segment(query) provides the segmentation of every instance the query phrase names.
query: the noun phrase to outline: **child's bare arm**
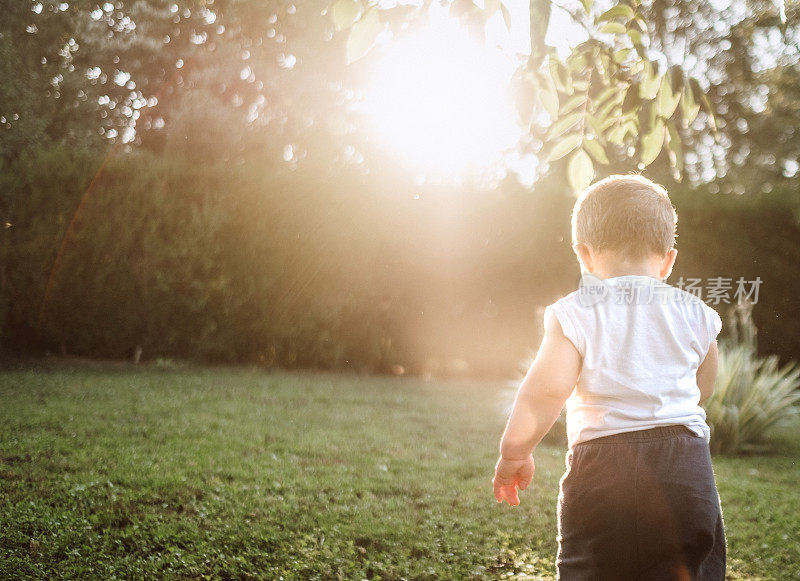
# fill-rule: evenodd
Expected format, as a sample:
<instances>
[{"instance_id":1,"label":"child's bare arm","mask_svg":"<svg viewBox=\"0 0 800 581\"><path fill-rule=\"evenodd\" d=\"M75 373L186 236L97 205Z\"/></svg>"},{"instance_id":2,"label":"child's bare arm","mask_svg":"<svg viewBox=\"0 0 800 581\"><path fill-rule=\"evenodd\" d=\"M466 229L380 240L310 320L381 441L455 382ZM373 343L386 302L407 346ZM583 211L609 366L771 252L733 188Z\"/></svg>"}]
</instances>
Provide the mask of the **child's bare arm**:
<instances>
[{"instance_id":1,"label":"child's bare arm","mask_svg":"<svg viewBox=\"0 0 800 581\"><path fill-rule=\"evenodd\" d=\"M701 393L700 402L702 402L709 398L713 393L717 374L718 358L718 349L717 340L713 341L705 358L699 367L697 373L697 383Z\"/></svg>"},{"instance_id":2,"label":"child's bare arm","mask_svg":"<svg viewBox=\"0 0 800 581\"><path fill-rule=\"evenodd\" d=\"M530 454L556 421L565 402L576 385L581 366L581 357L574 345L564 335L557 318L553 316L548 320L543 340L539 350L517 393L516 400L501 442L501 455L508 459L521 459Z\"/></svg>"},{"instance_id":3,"label":"child's bare arm","mask_svg":"<svg viewBox=\"0 0 800 581\"><path fill-rule=\"evenodd\" d=\"M557 318L553 315L546 323L544 339L534 361L521 384L501 442L501 456L497 464L493 482L495 494L498 501L505 499L512 505L519 504L516 488L524 490L532 479L534 467L531 453L552 426L577 382L581 367L581 356L570 340L565 337Z\"/></svg>"}]
</instances>

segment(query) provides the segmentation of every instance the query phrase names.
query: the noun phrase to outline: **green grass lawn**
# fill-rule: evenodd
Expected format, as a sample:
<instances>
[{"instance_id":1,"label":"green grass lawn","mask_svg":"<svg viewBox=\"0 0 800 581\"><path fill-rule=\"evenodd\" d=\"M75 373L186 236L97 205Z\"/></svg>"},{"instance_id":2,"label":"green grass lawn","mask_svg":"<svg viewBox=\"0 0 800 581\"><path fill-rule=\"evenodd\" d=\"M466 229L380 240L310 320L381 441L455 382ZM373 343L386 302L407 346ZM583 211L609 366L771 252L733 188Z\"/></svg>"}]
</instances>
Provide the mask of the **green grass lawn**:
<instances>
[{"instance_id":1,"label":"green grass lawn","mask_svg":"<svg viewBox=\"0 0 800 581\"><path fill-rule=\"evenodd\" d=\"M563 449L540 446L534 487L523 493L520 508L494 503L490 483L499 438L514 388L501 382L433 381L303 373L275 373L243 369L141 368L100 366L0 372L0 577L133 578L152 577L306 579L376 579L553 578L555 550L555 504L558 480L563 470ZM715 459L715 465L729 540L729 566L731 578L800 579L800 469L797 444L788 444L769 456Z\"/></svg>"}]
</instances>

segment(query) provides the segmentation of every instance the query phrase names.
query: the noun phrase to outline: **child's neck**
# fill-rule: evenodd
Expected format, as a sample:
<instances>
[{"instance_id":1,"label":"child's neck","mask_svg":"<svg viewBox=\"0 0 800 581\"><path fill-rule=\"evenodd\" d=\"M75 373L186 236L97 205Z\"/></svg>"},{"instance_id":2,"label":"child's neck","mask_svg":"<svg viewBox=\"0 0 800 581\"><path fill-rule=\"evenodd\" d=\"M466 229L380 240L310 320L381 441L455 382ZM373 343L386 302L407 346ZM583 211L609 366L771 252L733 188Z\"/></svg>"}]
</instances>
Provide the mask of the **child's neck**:
<instances>
[{"instance_id":1,"label":"child's neck","mask_svg":"<svg viewBox=\"0 0 800 581\"><path fill-rule=\"evenodd\" d=\"M672 248L664 256L656 253L649 253L643 256L632 256L626 253L609 249L593 250L591 246L583 243L577 243L574 247L582 265L584 271L602 279L624 276L645 276L658 280L662 280L669 275L678 252Z\"/></svg>"},{"instance_id":2,"label":"child's neck","mask_svg":"<svg viewBox=\"0 0 800 581\"><path fill-rule=\"evenodd\" d=\"M646 276L661 280L659 273L660 269L658 264L653 264L652 260L646 260L639 262L624 262L604 263L598 260L594 267L592 274L602 279L612 278L622 276L629 276L633 275Z\"/></svg>"}]
</instances>

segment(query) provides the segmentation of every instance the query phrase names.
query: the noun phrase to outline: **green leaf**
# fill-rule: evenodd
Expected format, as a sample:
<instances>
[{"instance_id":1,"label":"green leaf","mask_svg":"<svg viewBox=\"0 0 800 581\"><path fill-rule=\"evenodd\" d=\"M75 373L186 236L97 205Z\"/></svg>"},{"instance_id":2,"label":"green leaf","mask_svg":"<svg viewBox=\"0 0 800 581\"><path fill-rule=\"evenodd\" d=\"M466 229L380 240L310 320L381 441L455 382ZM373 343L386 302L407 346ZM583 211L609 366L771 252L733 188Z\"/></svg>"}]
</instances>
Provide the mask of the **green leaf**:
<instances>
[{"instance_id":1,"label":"green leaf","mask_svg":"<svg viewBox=\"0 0 800 581\"><path fill-rule=\"evenodd\" d=\"M614 62L620 65L624 64L630 57L632 52L631 49L625 48L618 50L613 53L613 58Z\"/></svg>"},{"instance_id":2,"label":"green leaf","mask_svg":"<svg viewBox=\"0 0 800 581\"><path fill-rule=\"evenodd\" d=\"M606 134L606 138L608 142L621 146L625 144L625 126L621 124L615 126Z\"/></svg>"},{"instance_id":3,"label":"green leaf","mask_svg":"<svg viewBox=\"0 0 800 581\"><path fill-rule=\"evenodd\" d=\"M678 172L678 176L683 173L684 167L684 159L682 145L682 141L676 127L673 123L668 123L667 127L668 129L667 138L670 162L673 168Z\"/></svg>"},{"instance_id":4,"label":"green leaf","mask_svg":"<svg viewBox=\"0 0 800 581\"><path fill-rule=\"evenodd\" d=\"M539 75L540 100L544 108L553 120L558 117L559 104L558 93L555 85L550 75L543 73Z\"/></svg>"},{"instance_id":5,"label":"green leaf","mask_svg":"<svg viewBox=\"0 0 800 581\"><path fill-rule=\"evenodd\" d=\"M517 70L511 79L510 90L513 100L520 118L526 125L530 124L533 113L537 109L537 105L540 100L540 92L539 83L534 72L526 68Z\"/></svg>"},{"instance_id":6,"label":"green leaf","mask_svg":"<svg viewBox=\"0 0 800 581\"><path fill-rule=\"evenodd\" d=\"M693 89L690 82L684 82L682 108L683 116L687 124L692 124L697 117L701 107L696 102Z\"/></svg>"},{"instance_id":7,"label":"green leaf","mask_svg":"<svg viewBox=\"0 0 800 581\"><path fill-rule=\"evenodd\" d=\"M704 92L697 79L690 76L689 81L695 101L702 96Z\"/></svg>"},{"instance_id":8,"label":"green leaf","mask_svg":"<svg viewBox=\"0 0 800 581\"><path fill-rule=\"evenodd\" d=\"M705 93L700 93L700 105L701 109L705 112L708 118L708 123L714 133L716 133L717 129L713 110L710 101Z\"/></svg>"},{"instance_id":9,"label":"green leaf","mask_svg":"<svg viewBox=\"0 0 800 581\"><path fill-rule=\"evenodd\" d=\"M626 128L624 124L618 124L611 129L606 135L606 139L610 142L620 146L624 145L625 136L626 132Z\"/></svg>"},{"instance_id":10,"label":"green leaf","mask_svg":"<svg viewBox=\"0 0 800 581\"><path fill-rule=\"evenodd\" d=\"M535 64L540 64L547 53L547 48L545 44L545 39L549 25L551 10L551 0L530 0L530 18L532 58Z\"/></svg>"},{"instance_id":11,"label":"green leaf","mask_svg":"<svg viewBox=\"0 0 800 581\"><path fill-rule=\"evenodd\" d=\"M666 77L662 81L658 96L658 113L665 119L671 118L680 100L681 92L673 93L670 79Z\"/></svg>"},{"instance_id":12,"label":"green leaf","mask_svg":"<svg viewBox=\"0 0 800 581\"><path fill-rule=\"evenodd\" d=\"M645 100L653 100L657 95L662 82L662 79L658 72L651 62L646 62L645 65L644 77L640 85L640 97Z\"/></svg>"},{"instance_id":13,"label":"green leaf","mask_svg":"<svg viewBox=\"0 0 800 581\"><path fill-rule=\"evenodd\" d=\"M558 91L571 95L573 93L573 89L571 85L571 80L565 66L555 57L551 56L548 63L550 75L550 77Z\"/></svg>"},{"instance_id":14,"label":"green leaf","mask_svg":"<svg viewBox=\"0 0 800 581\"><path fill-rule=\"evenodd\" d=\"M546 139L552 139L562 135L580 121L582 117L582 112L576 112L560 118L550 127L546 135Z\"/></svg>"},{"instance_id":15,"label":"green leaf","mask_svg":"<svg viewBox=\"0 0 800 581\"><path fill-rule=\"evenodd\" d=\"M603 147L597 139L586 139L583 143L583 147L591 156L598 163L602 165L608 165L610 162Z\"/></svg>"},{"instance_id":16,"label":"green leaf","mask_svg":"<svg viewBox=\"0 0 800 581\"><path fill-rule=\"evenodd\" d=\"M548 163L562 158L579 146L582 140L580 135L576 134L571 134L560 140L553 148L547 158Z\"/></svg>"},{"instance_id":17,"label":"green leaf","mask_svg":"<svg viewBox=\"0 0 800 581\"><path fill-rule=\"evenodd\" d=\"M772 0L773 5L774 5L778 12L778 16L781 24L781 29L783 33L785 33L787 21L785 6L785 0Z\"/></svg>"},{"instance_id":18,"label":"green leaf","mask_svg":"<svg viewBox=\"0 0 800 581\"><path fill-rule=\"evenodd\" d=\"M596 22L598 23L618 18L622 18L627 21L634 17L634 12L631 7L623 4L618 4L605 12L597 18Z\"/></svg>"},{"instance_id":19,"label":"green leaf","mask_svg":"<svg viewBox=\"0 0 800 581\"><path fill-rule=\"evenodd\" d=\"M506 28L510 31L512 24L511 17L510 13L508 9L502 1L500 4L500 9Z\"/></svg>"},{"instance_id":20,"label":"green leaf","mask_svg":"<svg viewBox=\"0 0 800 581\"><path fill-rule=\"evenodd\" d=\"M637 125L636 121L631 118L629 118L624 124L625 133L626 137L629 133L633 138L637 137L639 132L639 128Z\"/></svg>"},{"instance_id":21,"label":"green leaf","mask_svg":"<svg viewBox=\"0 0 800 581\"><path fill-rule=\"evenodd\" d=\"M581 3L586 13L589 14L591 10L591 8L593 4L593 0L581 0Z\"/></svg>"},{"instance_id":22,"label":"green leaf","mask_svg":"<svg viewBox=\"0 0 800 581\"><path fill-rule=\"evenodd\" d=\"M643 37L642 33L637 30L633 29L628 29L627 33L630 38L632 42L635 46L643 46Z\"/></svg>"},{"instance_id":23,"label":"green leaf","mask_svg":"<svg viewBox=\"0 0 800 581\"><path fill-rule=\"evenodd\" d=\"M588 125L591 129L595 136L599 139L603 139L603 133L605 129L612 124L613 124L614 120L605 120L609 123L604 129L603 125L598 120L598 119L591 114L587 113L585 120Z\"/></svg>"},{"instance_id":24,"label":"green leaf","mask_svg":"<svg viewBox=\"0 0 800 581\"><path fill-rule=\"evenodd\" d=\"M350 64L366 55L372 47L378 35L383 32L384 28L379 19L377 9L373 8L355 24L351 28L346 47L347 63Z\"/></svg>"},{"instance_id":25,"label":"green leaf","mask_svg":"<svg viewBox=\"0 0 800 581\"><path fill-rule=\"evenodd\" d=\"M622 118L621 112L613 116L610 116L601 123L600 122L600 126L603 132L604 132L610 127L615 124L619 123L619 119Z\"/></svg>"},{"instance_id":26,"label":"green leaf","mask_svg":"<svg viewBox=\"0 0 800 581\"><path fill-rule=\"evenodd\" d=\"M615 89L614 97L609 100L596 112L596 117L601 123L610 117L611 112L619 106L620 106L619 98L621 95L619 91Z\"/></svg>"},{"instance_id":27,"label":"green leaf","mask_svg":"<svg viewBox=\"0 0 800 581\"><path fill-rule=\"evenodd\" d=\"M602 70L607 71L613 68L612 65L612 57L606 52L601 52L599 56L599 60Z\"/></svg>"},{"instance_id":28,"label":"green leaf","mask_svg":"<svg viewBox=\"0 0 800 581\"><path fill-rule=\"evenodd\" d=\"M616 22L610 22L602 27L600 30L601 33L610 34L622 34L626 33L626 28L623 24Z\"/></svg>"},{"instance_id":29,"label":"green leaf","mask_svg":"<svg viewBox=\"0 0 800 581\"><path fill-rule=\"evenodd\" d=\"M586 55L580 53L576 50L571 53L567 59L565 64L567 68L570 73L580 73L584 71L587 67L588 63Z\"/></svg>"},{"instance_id":30,"label":"green leaf","mask_svg":"<svg viewBox=\"0 0 800 581\"><path fill-rule=\"evenodd\" d=\"M568 180L574 191L579 192L583 190L590 185L594 177L594 168L592 160L586 152L582 149L578 149L571 158L568 165Z\"/></svg>"},{"instance_id":31,"label":"green leaf","mask_svg":"<svg viewBox=\"0 0 800 581\"><path fill-rule=\"evenodd\" d=\"M668 74L671 84L671 88L673 93L681 92L684 84L684 79L685 77L683 69L678 65L672 65L668 70Z\"/></svg>"},{"instance_id":32,"label":"green leaf","mask_svg":"<svg viewBox=\"0 0 800 581\"><path fill-rule=\"evenodd\" d=\"M642 163L646 166L650 165L658 156L663 146L665 134L665 127L662 121L658 120L651 131L645 135L642 139L640 157Z\"/></svg>"},{"instance_id":33,"label":"green leaf","mask_svg":"<svg viewBox=\"0 0 800 581\"><path fill-rule=\"evenodd\" d=\"M641 86L637 83L631 84L626 93L621 106L623 112L633 111L640 106L641 102L640 93L641 95Z\"/></svg>"},{"instance_id":34,"label":"green leaf","mask_svg":"<svg viewBox=\"0 0 800 581\"><path fill-rule=\"evenodd\" d=\"M644 20L641 16L637 16L629 22L629 26L633 29L638 30L642 34L648 34L648 30L646 24Z\"/></svg>"},{"instance_id":35,"label":"green leaf","mask_svg":"<svg viewBox=\"0 0 800 581\"><path fill-rule=\"evenodd\" d=\"M576 108L583 106L587 100L587 96L584 94L579 94L572 97L560 106L560 115L564 115L569 112Z\"/></svg>"},{"instance_id":36,"label":"green leaf","mask_svg":"<svg viewBox=\"0 0 800 581\"><path fill-rule=\"evenodd\" d=\"M581 79L572 81L571 88L577 91L587 91L589 87L589 80L579 80ZM573 92L571 89L570 94Z\"/></svg>"},{"instance_id":37,"label":"green leaf","mask_svg":"<svg viewBox=\"0 0 800 581\"><path fill-rule=\"evenodd\" d=\"M602 104L609 100L611 101L615 101L617 100L612 98L616 96L618 97L620 92L618 87L615 83L605 89L593 100L593 104L595 109L600 108Z\"/></svg>"},{"instance_id":38,"label":"green leaf","mask_svg":"<svg viewBox=\"0 0 800 581\"><path fill-rule=\"evenodd\" d=\"M658 117L658 109L655 101L645 101L642 105L636 112L636 116L638 123L638 134L644 134L649 133L656 125Z\"/></svg>"},{"instance_id":39,"label":"green leaf","mask_svg":"<svg viewBox=\"0 0 800 581\"><path fill-rule=\"evenodd\" d=\"M337 31L343 30L353 25L361 15L363 10L362 3L358 0L338 0L331 6L331 12L333 23Z\"/></svg>"},{"instance_id":40,"label":"green leaf","mask_svg":"<svg viewBox=\"0 0 800 581\"><path fill-rule=\"evenodd\" d=\"M591 115L587 115L587 119L596 136L601 142L604 141L603 137L608 129L619 122L621 115L613 115L601 120Z\"/></svg>"}]
</instances>

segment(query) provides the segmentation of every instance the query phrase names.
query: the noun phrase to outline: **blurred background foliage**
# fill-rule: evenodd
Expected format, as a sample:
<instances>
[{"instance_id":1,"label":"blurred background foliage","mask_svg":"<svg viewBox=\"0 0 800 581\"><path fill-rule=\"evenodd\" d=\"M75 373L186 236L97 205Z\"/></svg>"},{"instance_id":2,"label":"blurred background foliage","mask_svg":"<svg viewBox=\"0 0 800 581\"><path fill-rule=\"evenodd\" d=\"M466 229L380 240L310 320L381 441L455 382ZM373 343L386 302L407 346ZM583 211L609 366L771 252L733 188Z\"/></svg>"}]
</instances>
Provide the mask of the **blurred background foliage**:
<instances>
[{"instance_id":1,"label":"blurred background foliage","mask_svg":"<svg viewBox=\"0 0 800 581\"><path fill-rule=\"evenodd\" d=\"M785 424L798 413L797 405L800 400L800 369L796 362L779 365L778 357L774 355L759 357L757 353L756 330L751 318L753 305L745 303L730 311L728 336L720 342L719 361L719 371L714 393L703 405L706 409L708 422L711 427L711 452L731 454L746 451L759 451L770 447L769 437L778 425Z\"/></svg>"},{"instance_id":2,"label":"blurred background foliage","mask_svg":"<svg viewBox=\"0 0 800 581\"><path fill-rule=\"evenodd\" d=\"M579 273L569 245L569 216L577 180L640 169L669 188L679 215L679 261L673 277L763 279L753 318L759 330L758 350L791 359L800 351L800 331L790 315L800 308L800 178L798 174L798 35L795 4L787 5L785 23L773 1L695 3L666 0L618 3L629 8L607 15L616 3L585 2L567 6L589 36L563 60L542 42L541 18L533 25L532 56L521 58L513 93L523 135L517 151L542 157L532 184L510 167L452 182L421 179L371 132L358 105L381 48L366 38L355 51L353 35L373 10L383 31L411 31L428 4L353 2L348 18L336 20L329 1L250 0L73 2L0 0L0 344L5 351L52 351L103 357L169 357L390 373L512 375L540 341L541 307L575 288ZM481 17L503 5L448 2L456 16L480 31ZM594 82L606 53L625 71ZM656 152L642 141L658 127L664 137ZM551 9L549 2L531 2L535 19ZM559 158L552 150L570 139L575 143ZM613 124L633 123L621 136L612 136Z\"/></svg>"}]
</instances>

